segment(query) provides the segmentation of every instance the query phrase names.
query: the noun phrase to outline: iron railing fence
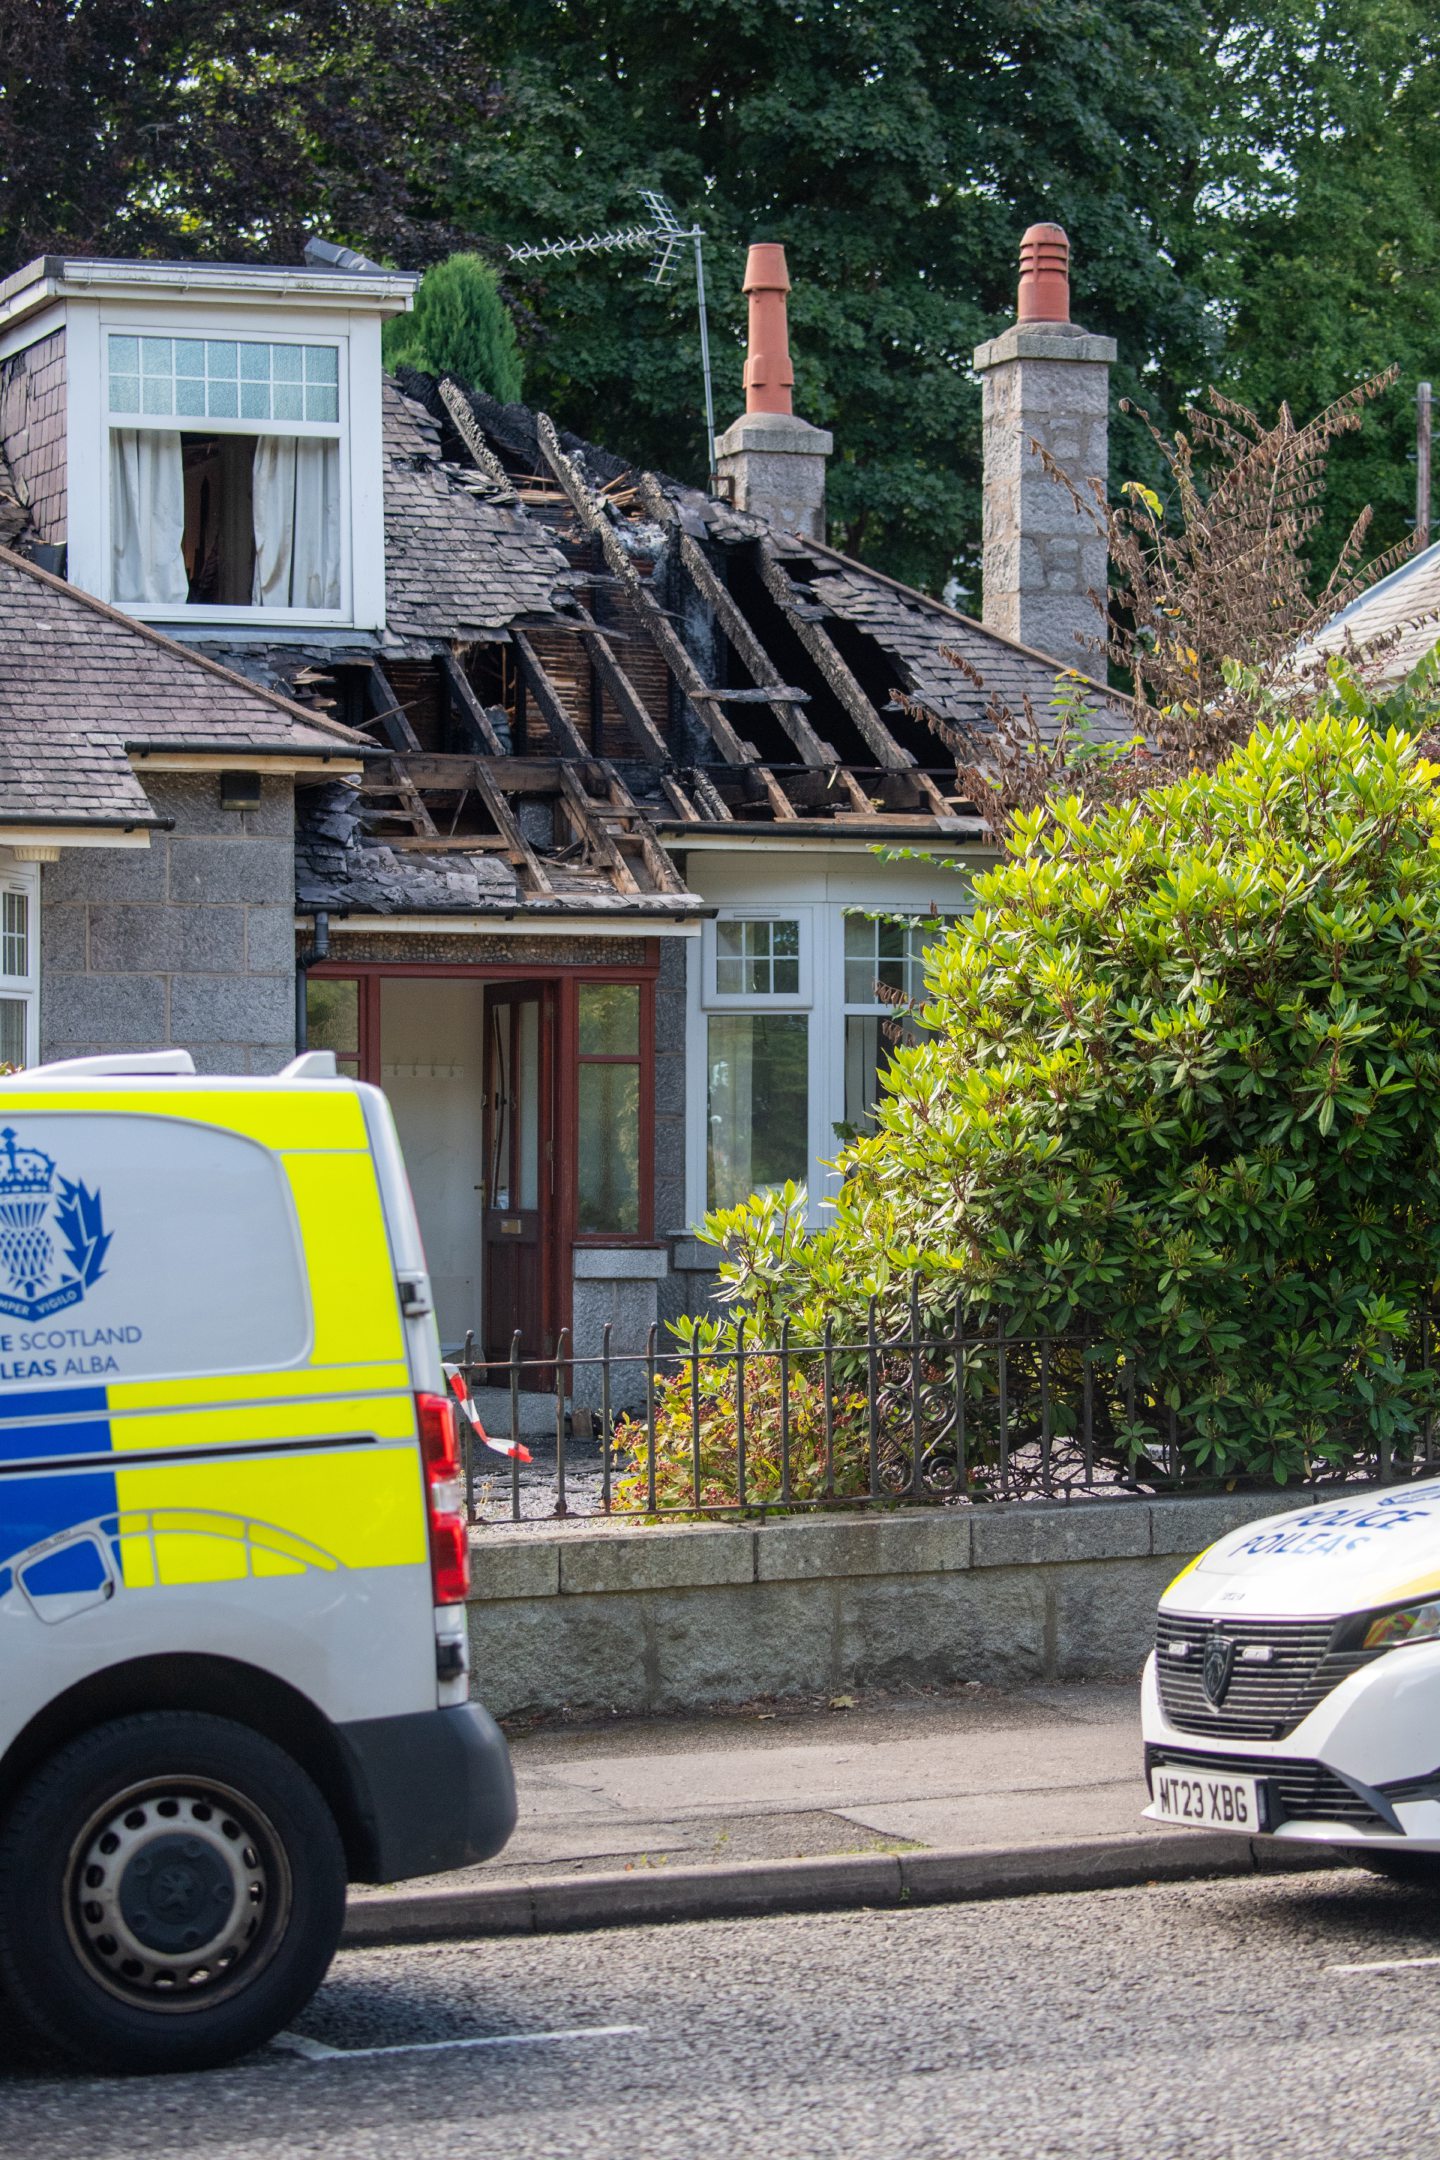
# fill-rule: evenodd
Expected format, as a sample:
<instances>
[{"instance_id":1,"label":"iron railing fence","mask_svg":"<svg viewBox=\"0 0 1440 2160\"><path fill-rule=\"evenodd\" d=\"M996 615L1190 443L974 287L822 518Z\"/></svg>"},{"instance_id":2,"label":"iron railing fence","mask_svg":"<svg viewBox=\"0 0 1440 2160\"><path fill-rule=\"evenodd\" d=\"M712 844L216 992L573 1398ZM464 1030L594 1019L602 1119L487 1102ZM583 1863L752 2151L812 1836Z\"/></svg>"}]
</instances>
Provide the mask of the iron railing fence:
<instances>
[{"instance_id":1,"label":"iron railing fence","mask_svg":"<svg viewBox=\"0 0 1440 2160\"><path fill-rule=\"evenodd\" d=\"M538 1471L488 1454L468 1419L462 1419L469 1520L498 1504L520 1522L526 1489L538 1478L554 1499L547 1512L639 1516L753 1514L911 1502L956 1503L1234 1489L1235 1474L1207 1478L1185 1450L1190 1433L1147 1378L1146 1359L1081 1336L1019 1336L928 1324L912 1300L904 1326L887 1333L872 1301L863 1332L795 1342L787 1322L774 1343L751 1341L742 1323L714 1345L680 1346L652 1325L644 1352L614 1352L608 1325L597 1354L576 1355L563 1331L549 1357L524 1357L519 1330L504 1362L482 1359L468 1335L459 1367L491 1438L505 1448L534 1439L543 1459ZM1408 1435L1376 1443L1359 1426L1331 1431L1296 1491L1362 1479L1390 1483L1440 1471L1429 1393L1431 1328L1425 1321L1420 1345L1424 1385ZM545 1401L543 1442L535 1415Z\"/></svg>"}]
</instances>

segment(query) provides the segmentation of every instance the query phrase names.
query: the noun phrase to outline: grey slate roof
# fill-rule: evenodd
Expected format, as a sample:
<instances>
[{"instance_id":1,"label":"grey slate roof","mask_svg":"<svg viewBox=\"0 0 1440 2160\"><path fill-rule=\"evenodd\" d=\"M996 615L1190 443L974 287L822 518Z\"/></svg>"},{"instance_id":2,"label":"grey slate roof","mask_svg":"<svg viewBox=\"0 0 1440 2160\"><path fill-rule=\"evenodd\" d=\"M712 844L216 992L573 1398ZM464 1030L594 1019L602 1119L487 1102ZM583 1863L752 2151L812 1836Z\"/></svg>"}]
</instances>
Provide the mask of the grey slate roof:
<instances>
[{"instance_id":1,"label":"grey slate roof","mask_svg":"<svg viewBox=\"0 0 1440 2160\"><path fill-rule=\"evenodd\" d=\"M517 617L550 615L566 599L567 562L541 527L479 474L443 459L439 426L427 410L387 376L383 392L387 582L386 652L423 657L443 644L469 645L496 637Z\"/></svg>"},{"instance_id":2,"label":"grey slate roof","mask_svg":"<svg viewBox=\"0 0 1440 2160\"><path fill-rule=\"evenodd\" d=\"M799 542L777 548L781 556L815 563L818 574L803 581L802 590L834 616L865 632L894 666L898 688L949 722L984 730L991 698L1018 715L1028 696L1042 736L1053 736L1058 721L1052 707L1062 670L1055 660L987 630L981 623L822 545ZM1097 688L1092 704L1095 735L1125 740L1134 732L1125 700ZM947 650L961 654L979 681L946 658ZM1075 668L1086 657L1077 646Z\"/></svg>"},{"instance_id":3,"label":"grey slate roof","mask_svg":"<svg viewBox=\"0 0 1440 2160\"><path fill-rule=\"evenodd\" d=\"M1369 588L1332 618L1316 636L1299 649L1295 657L1301 666L1325 656L1338 654L1351 645L1362 650L1379 639L1393 638L1394 642L1380 657L1376 675L1380 684L1397 684L1440 640L1440 544L1432 545Z\"/></svg>"},{"instance_id":4,"label":"grey slate roof","mask_svg":"<svg viewBox=\"0 0 1440 2160\"><path fill-rule=\"evenodd\" d=\"M0 550L0 823L33 822L69 826L155 823L155 815L126 754L127 747L262 751L320 759L369 747L349 731L261 690L5 550Z\"/></svg>"}]
</instances>

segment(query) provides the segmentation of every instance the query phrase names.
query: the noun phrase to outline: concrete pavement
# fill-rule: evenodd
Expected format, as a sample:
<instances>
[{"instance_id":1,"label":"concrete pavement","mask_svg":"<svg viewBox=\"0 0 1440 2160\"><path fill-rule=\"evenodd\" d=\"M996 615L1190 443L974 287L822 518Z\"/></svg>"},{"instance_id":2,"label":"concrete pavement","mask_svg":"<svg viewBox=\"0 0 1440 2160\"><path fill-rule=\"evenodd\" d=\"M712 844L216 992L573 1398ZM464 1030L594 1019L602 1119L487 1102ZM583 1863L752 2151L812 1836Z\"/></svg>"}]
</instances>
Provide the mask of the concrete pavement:
<instances>
[{"instance_id":1,"label":"concrete pavement","mask_svg":"<svg viewBox=\"0 0 1440 2160\"><path fill-rule=\"evenodd\" d=\"M1101 1838L1146 1833L1137 1686L1079 1685L1006 1691L974 1687L915 1697L840 1697L829 1703L763 1705L706 1717L546 1723L511 1735L521 1817L507 1851L468 1878L493 1885L512 1878L919 1849L1044 1846L1079 1837ZM454 1887L467 1878L447 1875L434 1882Z\"/></svg>"},{"instance_id":2,"label":"concrete pavement","mask_svg":"<svg viewBox=\"0 0 1440 2160\"><path fill-rule=\"evenodd\" d=\"M1328 1853L1279 1851L1243 1839L1163 1829L1145 1822L1137 1687L1070 1684L1001 1692L972 1686L928 1695L765 1706L700 1718L545 1724L513 1738L521 1821L506 1853L478 1870L352 1895L346 1940L373 1944L725 1916L1002 1896L1030 1890L1098 1888L1155 1879L1253 1871L1258 1866L1327 1864Z\"/></svg>"}]
</instances>

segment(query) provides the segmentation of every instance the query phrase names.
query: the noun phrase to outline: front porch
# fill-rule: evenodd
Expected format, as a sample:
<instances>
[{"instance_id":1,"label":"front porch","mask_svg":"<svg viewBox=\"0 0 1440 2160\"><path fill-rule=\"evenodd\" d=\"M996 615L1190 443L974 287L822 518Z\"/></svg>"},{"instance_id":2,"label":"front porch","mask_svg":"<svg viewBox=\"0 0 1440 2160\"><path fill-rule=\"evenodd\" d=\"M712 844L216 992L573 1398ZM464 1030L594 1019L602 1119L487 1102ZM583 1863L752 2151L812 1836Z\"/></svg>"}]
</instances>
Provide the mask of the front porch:
<instances>
[{"instance_id":1,"label":"front porch","mask_svg":"<svg viewBox=\"0 0 1440 2160\"><path fill-rule=\"evenodd\" d=\"M340 1070L383 1087L396 1119L426 1246L443 1348L458 1358L470 1338L508 1418L511 1356L522 1361L520 1390L547 1431L553 1427L553 1383L539 1378L536 1361L553 1358L562 1334L576 1359L598 1356L607 1324L614 1350L643 1354L649 1328L661 1315L659 1287L669 1273L668 1240L683 1219L683 965L678 940L654 938L577 939L391 936L358 919L333 926L330 956L306 966L307 1045L334 1050ZM591 1408L590 1367L582 1366L570 1399ZM657 1005L665 1010L665 1049L657 1049ZM460 950L456 959L429 958L438 945Z\"/></svg>"}]
</instances>

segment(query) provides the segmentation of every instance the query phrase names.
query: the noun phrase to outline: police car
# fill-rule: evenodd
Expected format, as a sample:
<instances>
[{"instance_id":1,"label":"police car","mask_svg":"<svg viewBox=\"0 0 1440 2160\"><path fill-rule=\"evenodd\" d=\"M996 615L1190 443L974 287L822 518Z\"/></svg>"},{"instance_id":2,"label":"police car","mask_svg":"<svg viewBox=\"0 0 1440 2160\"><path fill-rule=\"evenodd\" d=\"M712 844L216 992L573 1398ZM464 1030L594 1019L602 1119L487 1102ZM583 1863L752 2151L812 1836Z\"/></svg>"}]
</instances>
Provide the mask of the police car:
<instances>
[{"instance_id":1,"label":"police car","mask_svg":"<svg viewBox=\"0 0 1440 2160\"><path fill-rule=\"evenodd\" d=\"M99 2067L185 2070L215 2063L262 2043L288 2022L322 1980L340 1936L347 1881L385 1882L473 1863L500 1850L516 1818L504 1738L469 1692L465 1605L469 1563L454 1402L446 1389L423 1254L392 1118L380 1092L338 1077L330 1053L309 1053L276 1079L199 1078L179 1052L46 1066L0 1080L0 1991L7 2020Z\"/></svg>"},{"instance_id":2,"label":"police car","mask_svg":"<svg viewBox=\"0 0 1440 2160\"><path fill-rule=\"evenodd\" d=\"M1160 1599L1156 1647L1147 1664L1143 1683L1143 1733L1151 1819L1170 1824L1347 1848L1352 1858L1385 1874L1440 1879L1440 1483L1432 1482L1335 1500L1247 1526L1224 1537L1181 1572Z\"/></svg>"}]
</instances>

